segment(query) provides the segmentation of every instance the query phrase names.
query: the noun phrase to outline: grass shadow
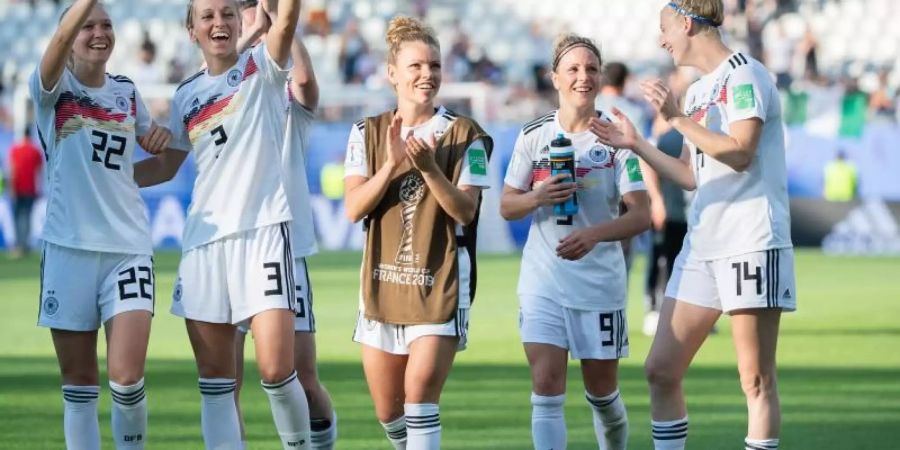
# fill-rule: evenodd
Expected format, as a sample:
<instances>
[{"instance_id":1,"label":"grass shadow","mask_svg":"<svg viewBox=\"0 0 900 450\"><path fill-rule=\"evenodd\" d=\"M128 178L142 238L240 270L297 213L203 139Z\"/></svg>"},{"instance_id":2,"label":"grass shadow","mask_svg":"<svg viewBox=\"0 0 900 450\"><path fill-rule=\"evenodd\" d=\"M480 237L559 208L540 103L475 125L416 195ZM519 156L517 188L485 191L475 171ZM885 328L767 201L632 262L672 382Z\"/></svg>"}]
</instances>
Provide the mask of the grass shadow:
<instances>
[{"instance_id":1,"label":"grass shadow","mask_svg":"<svg viewBox=\"0 0 900 450\"><path fill-rule=\"evenodd\" d=\"M795 450L874 449L893 448L900 435L900 370L861 368L810 368L788 367L781 370L779 379L784 415L782 446ZM518 450L530 448L529 370L523 365L459 364L454 368L441 400L444 449L489 449ZM62 447L62 412L56 363L52 358L0 357L0 409L6 412L0 424L0 448L56 449ZM150 448L183 449L201 448L196 370L191 360L149 359L146 379L150 412ZM734 367L694 367L690 371L686 385L691 412L691 448L738 448L745 433L746 411ZM359 363L321 362L321 377L333 396L339 417L340 431L339 450L389 449L380 426L376 421ZM278 449L267 402L251 364L242 399L251 449ZM640 367L622 366L620 386L631 417L631 449L651 449L648 430L649 402ZM574 365L570 371L567 410L570 449L596 449L589 410L582 398L579 372ZM101 429L108 443L109 395L104 386L100 401Z\"/></svg>"}]
</instances>

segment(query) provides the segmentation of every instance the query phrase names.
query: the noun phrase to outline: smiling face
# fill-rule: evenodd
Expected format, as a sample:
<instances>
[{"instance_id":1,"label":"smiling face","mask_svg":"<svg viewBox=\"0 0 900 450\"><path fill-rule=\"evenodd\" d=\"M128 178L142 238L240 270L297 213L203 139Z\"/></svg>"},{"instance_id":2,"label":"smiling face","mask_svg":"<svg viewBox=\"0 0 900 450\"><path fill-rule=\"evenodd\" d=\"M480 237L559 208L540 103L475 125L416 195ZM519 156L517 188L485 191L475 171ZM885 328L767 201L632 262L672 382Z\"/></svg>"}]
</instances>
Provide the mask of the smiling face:
<instances>
[{"instance_id":1,"label":"smiling face","mask_svg":"<svg viewBox=\"0 0 900 450\"><path fill-rule=\"evenodd\" d=\"M115 37L110 17L102 6L96 5L79 31L74 42L72 55L76 64L83 63L104 65L109 59L115 44Z\"/></svg>"},{"instance_id":2,"label":"smiling face","mask_svg":"<svg viewBox=\"0 0 900 450\"><path fill-rule=\"evenodd\" d=\"M600 61L594 53L585 47L575 47L563 55L551 77L554 87L558 91L560 103L578 108L587 107L593 108L600 84Z\"/></svg>"},{"instance_id":3,"label":"smiling face","mask_svg":"<svg viewBox=\"0 0 900 450\"><path fill-rule=\"evenodd\" d=\"M393 61L388 64L388 77L390 82L395 88L399 99L419 105L432 105L439 90L442 81L440 52L437 48L422 41L410 41L402 44Z\"/></svg>"},{"instance_id":4,"label":"smiling face","mask_svg":"<svg viewBox=\"0 0 900 450\"><path fill-rule=\"evenodd\" d=\"M668 6L662 9L660 13L660 32L659 41L660 47L667 51L672 57L675 65L680 65L684 59L685 54L689 48L688 33L690 29L690 19L677 13Z\"/></svg>"},{"instance_id":5,"label":"smiling face","mask_svg":"<svg viewBox=\"0 0 900 450\"><path fill-rule=\"evenodd\" d=\"M211 58L226 58L235 54L237 50L237 44L241 29L241 18L238 5L236 0L193 0L190 21L188 28L191 39L199 45L207 62Z\"/></svg>"}]
</instances>

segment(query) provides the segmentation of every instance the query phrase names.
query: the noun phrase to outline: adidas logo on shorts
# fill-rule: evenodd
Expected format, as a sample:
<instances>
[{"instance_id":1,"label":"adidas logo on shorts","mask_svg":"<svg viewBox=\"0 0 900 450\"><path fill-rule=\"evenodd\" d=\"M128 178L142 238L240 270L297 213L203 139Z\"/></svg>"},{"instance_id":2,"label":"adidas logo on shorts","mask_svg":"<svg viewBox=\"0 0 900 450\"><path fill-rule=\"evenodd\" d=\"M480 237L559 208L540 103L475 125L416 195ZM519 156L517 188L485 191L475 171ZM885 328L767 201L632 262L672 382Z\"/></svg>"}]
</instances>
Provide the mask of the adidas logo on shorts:
<instances>
[{"instance_id":1,"label":"adidas logo on shorts","mask_svg":"<svg viewBox=\"0 0 900 450\"><path fill-rule=\"evenodd\" d=\"M784 292L782 296L783 299L790 299L792 298L791 293L789 288L787 288Z\"/></svg>"}]
</instances>

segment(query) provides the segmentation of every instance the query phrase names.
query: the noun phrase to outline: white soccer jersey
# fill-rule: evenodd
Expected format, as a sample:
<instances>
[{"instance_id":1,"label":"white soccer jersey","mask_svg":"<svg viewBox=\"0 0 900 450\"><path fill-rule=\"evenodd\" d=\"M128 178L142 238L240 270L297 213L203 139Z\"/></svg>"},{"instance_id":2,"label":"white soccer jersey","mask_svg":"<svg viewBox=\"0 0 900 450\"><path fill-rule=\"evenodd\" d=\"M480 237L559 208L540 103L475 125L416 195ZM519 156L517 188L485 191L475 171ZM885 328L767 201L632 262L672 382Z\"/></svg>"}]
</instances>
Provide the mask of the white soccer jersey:
<instances>
[{"instance_id":1,"label":"white soccer jersey","mask_svg":"<svg viewBox=\"0 0 900 450\"><path fill-rule=\"evenodd\" d=\"M558 257L556 250L560 240L577 230L613 220L618 217L618 206L621 196L629 192L645 189L637 158L629 150L613 149L600 143L592 132L566 133L558 122L556 110L525 125L519 134L504 182L510 187L527 192L550 177L549 144L561 133L571 140L575 152L578 212L575 216L562 217L554 215L553 206L541 206L532 213L532 221L523 253L517 294L544 297L572 309L599 311L612 311L624 308L626 304L626 271L623 253L619 242L600 242L580 260L570 261ZM604 114L597 112L599 117L606 118Z\"/></svg>"},{"instance_id":2,"label":"white soccer jersey","mask_svg":"<svg viewBox=\"0 0 900 450\"><path fill-rule=\"evenodd\" d=\"M47 162L47 210L42 239L60 246L90 251L152 255L149 225L144 206L133 178L133 155L137 136L142 136L151 127L151 119L139 94L131 80L123 76L106 75L104 87L94 88L82 85L68 69L64 70L59 82L48 90L42 83L38 68L31 78L29 88L35 107L39 136Z\"/></svg>"},{"instance_id":3,"label":"white soccer jersey","mask_svg":"<svg viewBox=\"0 0 900 450\"><path fill-rule=\"evenodd\" d=\"M354 176L368 177L368 165L367 152L365 146L365 120L355 123L351 128L346 151L345 164L345 177ZM490 187L489 169L485 163L488 158L469 157L474 152L484 153L485 146L482 140L478 139L469 146L464 157L464 163L457 186L473 186L485 189ZM429 121L414 127L402 127L401 136L406 137L411 130L416 137L427 140L432 136L438 139L454 122L457 115L442 106L437 108L434 115ZM459 308L466 308L470 307L469 282L470 262L468 252L464 247L459 247L458 252L458 258L461 288L459 302ZM462 226L456 224L456 236L463 236ZM360 298L360 308L362 311L363 303Z\"/></svg>"},{"instance_id":4,"label":"white soccer jersey","mask_svg":"<svg viewBox=\"0 0 900 450\"><path fill-rule=\"evenodd\" d=\"M294 257L299 258L309 256L317 252L317 246L306 168L306 156L309 146L309 134L315 114L296 100L291 90L291 83L287 82L287 124L282 161L285 172L285 188L293 220L291 228L291 243Z\"/></svg>"},{"instance_id":5,"label":"white soccer jersey","mask_svg":"<svg viewBox=\"0 0 900 450\"><path fill-rule=\"evenodd\" d=\"M183 238L183 252L235 233L292 220L283 183L281 156L285 133L285 85L289 68L280 68L268 53L266 45L262 44L242 53L236 65L217 76L211 76L204 70L184 81L176 91L172 104L170 127L173 134L172 148L194 152L198 173L194 186Z\"/></svg>"},{"instance_id":6,"label":"white soccer jersey","mask_svg":"<svg viewBox=\"0 0 900 450\"><path fill-rule=\"evenodd\" d=\"M757 117L764 122L756 154L749 168L744 172L737 172L725 164L703 154L702 150L688 140L697 188L688 216L689 231L686 241L692 257L702 260L710 260L778 248L791 248L790 221L786 174L785 144L779 95L769 73L761 63L740 53L735 53L721 63L717 69L701 78L689 87L686 97L685 113L698 123L713 131L727 134L731 123Z\"/></svg>"}]
</instances>

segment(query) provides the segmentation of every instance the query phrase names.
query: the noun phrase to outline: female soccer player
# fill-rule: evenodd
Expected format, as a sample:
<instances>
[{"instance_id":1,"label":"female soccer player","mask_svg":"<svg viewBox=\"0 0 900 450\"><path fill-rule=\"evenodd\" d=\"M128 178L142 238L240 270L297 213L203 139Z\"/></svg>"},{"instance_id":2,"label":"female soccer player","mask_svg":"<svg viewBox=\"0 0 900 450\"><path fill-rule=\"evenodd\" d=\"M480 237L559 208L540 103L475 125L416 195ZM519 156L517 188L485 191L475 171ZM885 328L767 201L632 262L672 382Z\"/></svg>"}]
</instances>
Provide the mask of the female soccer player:
<instances>
[{"instance_id":1,"label":"female soccer player","mask_svg":"<svg viewBox=\"0 0 900 450\"><path fill-rule=\"evenodd\" d=\"M586 398L593 412L595 432L600 448L618 450L627 448L628 419L617 381L618 359L629 355L625 312L627 280L624 257L619 241L639 234L649 227L649 205L637 158L629 151L614 149L599 143L589 129L591 119L608 120L604 114L593 109L600 85L601 61L599 50L590 39L574 35L561 35L556 42L553 57L551 78L559 99L559 108L525 125L519 134L506 176L500 211L508 221L534 214L523 254L518 290L520 301L520 330L532 375L532 432L535 450L566 449L567 441L563 407L566 387L567 355L581 361ZM550 175L550 143L560 135L570 139L573 147L576 171L574 179L568 174ZM573 216L554 215L554 206L574 197L579 209ZM625 203L628 211L619 217L619 199Z\"/></svg>"},{"instance_id":2,"label":"female soccer player","mask_svg":"<svg viewBox=\"0 0 900 450\"><path fill-rule=\"evenodd\" d=\"M152 252L149 227L133 176L132 159L136 142L150 152L158 152L167 146L170 133L153 125L137 89L128 77L106 74L106 65L116 42L110 17L97 0L78 0L66 10L29 84L38 120L38 132L47 161L47 217L43 232L39 325L50 328L61 371L64 402L64 430L67 449L101 449L97 411L99 380L96 346L99 326L104 325L107 341L107 365L112 401L112 433L116 448L143 448L146 440L147 410L143 376L154 298Z\"/></svg>"},{"instance_id":3,"label":"female soccer player","mask_svg":"<svg viewBox=\"0 0 900 450\"><path fill-rule=\"evenodd\" d=\"M190 35L202 50L207 68L184 81L176 90L171 109L172 150L147 162L138 178L142 186L171 179L187 151L194 151L198 170L183 239L183 253L173 298L172 313L185 318L198 367L202 400L202 431L207 448L241 448L238 416L234 401L236 363L234 350L235 324L248 320L255 338L257 363L282 443L285 449L310 449L309 406L293 367L295 286L289 222L291 218L281 170L272 170L280 166L285 132L284 90L288 77L290 49L300 9L297 0L280 0L276 15L263 43L239 54L237 46L241 28L238 0L191 0L188 5L186 25Z\"/></svg>"},{"instance_id":4,"label":"female soccer player","mask_svg":"<svg viewBox=\"0 0 900 450\"><path fill-rule=\"evenodd\" d=\"M440 448L439 397L457 351L465 348L469 311L475 291L475 237L481 189L488 187L487 166L493 140L473 121L434 104L442 79L440 47L433 31L415 19L398 16L389 23L386 38L389 50L388 77L397 94L397 109L358 122L351 128L346 157L345 206L351 221L366 220L367 234L361 274L360 312L353 340L362 344L363 365L377 415L395 448L423 450Z\"/></svg>"},{"instance_id":5,"label":"female soccer player","mask_svg":"<svg viewBox=\"0 0 900 450\"><path fill-rule=\"evenodd\" d=\"M778 93L766 69L758 61L724 46L718 29L723 19L722 0L679 0L666 5L660 13L661 46L671 54L676 65L698 68L704 75L689 88L683 112L678 109L672 92L659 80L643 83L644 96L673 127L683 134L688 144L679 158L669 157L639 137L626 118L617 112L617 125L594 121L591 128L605 144L632 149L663 176L671 179L687 190L697 189L688 217L689 230L668 285L655 338L645 367L651 391L653 436L656 449L683 449L687 437L688 421L682 386L685 371L721 313L730 314L741 382L746 398L749 414L746 449L777 449L779 441L780 409L776 386L776 347L781 313L797 308L786 179L785 147Z\"/></svg>"},{"instance_id":6,"label":"female soccer player","mask_svg":"<svg viewBox=\"0 0 900 450\"><path fill-rule=\"evenodd\" d=\"M306 267L306 258L317 252L309 190L306 174L306 154L308 150L310 130L319 98L319 90L309 55L301 38L301 32L296 31L291 47L291 56L293 63L288 81L284 91L288 109L286 134L281 158L285 176L284 183L289 204L294 219L291 224L291 238L294 261L294 278L297 306L294 323L294 352L295 368L306 395L310 411L312 450L329 450L333 448L337 436L336 418L329 393L319 381L316 362L315 321L312 306L312 288ZM264 37L271 23L273 14L266 1L242 0L240 4L243 31L239 48L246 48ZM237 374L237 386L235 397L242 426L242 437L245 437L239 399L243 379L244 357L244 348L247 326L242 324L238 329L236 345Z\"/></svg>"}]
</instances>

